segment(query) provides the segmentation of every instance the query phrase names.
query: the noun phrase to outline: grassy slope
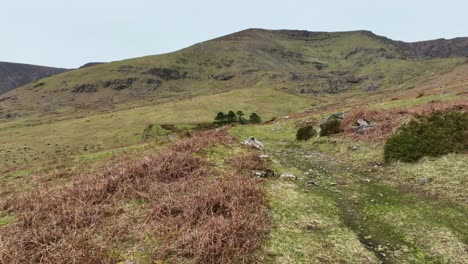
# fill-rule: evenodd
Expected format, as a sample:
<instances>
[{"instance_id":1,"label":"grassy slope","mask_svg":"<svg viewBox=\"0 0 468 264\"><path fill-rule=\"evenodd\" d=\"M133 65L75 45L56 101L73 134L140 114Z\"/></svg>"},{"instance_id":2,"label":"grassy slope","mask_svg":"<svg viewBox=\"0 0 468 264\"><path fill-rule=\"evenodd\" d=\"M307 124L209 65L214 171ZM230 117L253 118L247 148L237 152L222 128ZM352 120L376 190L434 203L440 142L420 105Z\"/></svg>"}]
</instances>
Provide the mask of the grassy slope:
<instances>
[{"instance_id":1,"label":"grassy slope","mask_svg":"<svg viewBox=\"0 0 468 264\"><path fill-rule=\"evenodd\" d=\"M463 180L466 176L464 164L468 162L466 154L450 155L440 158L424 160L416 164L396 164L382 167L371 165L382 160L382 144L374 144L338 138L326 139L319 138L303 143L294 142L296 120L264 126L239 126L232 129L232 133L240 137L255 136L264 142L266 151L270 155L278 173L292 172L300 178L296 181L273 179L268 181L267 187L274 226L269 237L266 247L272 263L310 263L319 262L342 263L377 263L379 259L387 263L465 263L468 259L465 249L468 241L466 229L468 210L466 206L466 184ZM421 182L421 177L427 177L430 182ZM350 147L358 145L358 151L353 151ZM450 173L443 173L449 167Z\"/></svg>"},{"instance_id":2,"label":"grassy slope","mask_svg":"<svg viewBox=\"0 0 468 264\"><path fill-rule=\"evenodd\" d=\"M211 122L217 111L242 110L247 113L256 112L266 120L275 116L297 112L311 107L318 102L313 99L299 97L260 87L234 91L208 96L202 96L189 100L183 100L159 105L142 107L80 118L51 122L30 126L19 123L5 123L0 128L0 170L13 166L28 167L34 166L38 162L50 159L51 157L62 158L72 155L137 144L141 142L144 129L150 124L193 124Z\"/></svg>"}]
</instances>

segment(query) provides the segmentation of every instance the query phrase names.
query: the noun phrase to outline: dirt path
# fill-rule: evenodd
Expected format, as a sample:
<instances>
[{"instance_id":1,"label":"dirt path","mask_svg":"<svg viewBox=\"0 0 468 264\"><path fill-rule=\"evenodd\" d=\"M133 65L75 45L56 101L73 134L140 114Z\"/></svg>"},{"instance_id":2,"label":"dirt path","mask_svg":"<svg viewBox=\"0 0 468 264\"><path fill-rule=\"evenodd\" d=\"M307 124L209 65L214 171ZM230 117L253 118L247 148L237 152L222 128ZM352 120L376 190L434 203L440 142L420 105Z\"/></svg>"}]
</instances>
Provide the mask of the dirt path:
<instances>
[{"instance_id":1,"label":"dirt path","mask_svg":"<svg viewBox=\"0 0 468 264\"><path fill-rule=\"evenodd\" d=\"M291 172L299 177L295 181L279 179L268 181L268 191L272 216L275 225L267 245L270 262L279 263L468 263L468 226L467 222L468 216L466 207L437 201L414 193L403 191L379 182L376 172L353 168L352 164L348 164L330 155L289 142L266 142L270 145L267 151L279 172Z\"/></svg>"}]
</instances>

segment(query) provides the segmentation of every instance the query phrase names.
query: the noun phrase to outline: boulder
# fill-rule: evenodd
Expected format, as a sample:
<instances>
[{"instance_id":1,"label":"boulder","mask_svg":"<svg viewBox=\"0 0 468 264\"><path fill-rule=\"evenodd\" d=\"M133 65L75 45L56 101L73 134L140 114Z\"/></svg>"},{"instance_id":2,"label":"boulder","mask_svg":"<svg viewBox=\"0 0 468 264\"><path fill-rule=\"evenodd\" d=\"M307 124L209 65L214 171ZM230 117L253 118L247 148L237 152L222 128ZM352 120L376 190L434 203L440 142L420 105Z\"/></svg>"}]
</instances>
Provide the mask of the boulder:
<instances>
[{"instance_id":1,"label":"boulder","mask_svg":"<svg viewBox=\"0 0 468 264\"><path fill-rule=\"evenodd\" d=\"M245 145L253 147L260 150L263 150L264 146L262 142L261 142L257 139L256 138L251 136L242 142L243 145Z\"/></svg>"},{"instance_id":2,"label":"boulder","mask_svg":"<svg viewBox=\"0 0 468 264\"><path fill-rule=\"evenodd\" d=\"M252 171L252 175L259 178L263 178L267 176L267 172L265 171Z\"/></svg>"},{"instance_id":3,"label":"boulder","mask_svg":"<svg viewBox=\"0 0 468 264\"><path fill-rule=\"evenodd\" d=\"M334 113L325 118L320 121L319 125L321 125L327 123L328 121L336 119L336 120L340 120L340 121L344 119L344 113L340 112L336 112L338 113Z\"/></svg>"},{"instance_id":4,"label":"boulder","mask_svg":"<svg viewBox=\"0 0 468 264\"><path fill-rule=\"evenodd\" d=\"M372 127L372 124L368 121L364 119L359 119L356 121L357 125L355 128L355 132L359 134L361 134L365 133L365 131Z\"/></svg>"},{"instance_id":5,"label":"boulder","mask_svg":"<svg viewBox=\"0 0 468 264\"><path fill-rule=\"evenodd\" d=\"M291 173L284 173L280 175L280 178L287 179L292 179L294 180L298 178L293 174Z\"/></svg>"}]
</instances>

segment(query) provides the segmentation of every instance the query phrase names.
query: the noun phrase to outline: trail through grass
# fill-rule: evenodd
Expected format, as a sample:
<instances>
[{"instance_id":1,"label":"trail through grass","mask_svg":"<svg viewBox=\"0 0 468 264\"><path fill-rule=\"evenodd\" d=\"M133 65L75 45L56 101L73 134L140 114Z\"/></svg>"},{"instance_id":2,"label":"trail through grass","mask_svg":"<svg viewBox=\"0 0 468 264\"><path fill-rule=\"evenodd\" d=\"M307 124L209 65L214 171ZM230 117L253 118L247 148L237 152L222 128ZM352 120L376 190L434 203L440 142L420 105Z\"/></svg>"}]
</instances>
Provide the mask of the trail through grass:
<instances>
[{"instance_id":1,"label":"trail through grass","mask_svg":"<svg viewBox=\"0 0 468 264\"><path fill-rule=\"evenodd\" d=\"M356 155L341 139L314 139L306 143L295 143L294 138L294 126L286 122L265 126L246 126L233 128L231 132L241 137L256 136L265 143L266 151L270 156L278 173L289 172L298 176L298 180L270 179L267 184L270 212L274 227L271 231L267 245L268 259L270 263L458 263L468 263L467 243L468 239L468 209L466 204L454 202L450 195L437 199L429 197L415 190L399 188L398 179L388 180L387 174L398 176L402 172L394 173L395 166L383 167L366 163L381 160L379 146L363 145L364 149L369 148L366 154ZM417 174L406 167L406 177Z\"/></svg>"}]
</instances>

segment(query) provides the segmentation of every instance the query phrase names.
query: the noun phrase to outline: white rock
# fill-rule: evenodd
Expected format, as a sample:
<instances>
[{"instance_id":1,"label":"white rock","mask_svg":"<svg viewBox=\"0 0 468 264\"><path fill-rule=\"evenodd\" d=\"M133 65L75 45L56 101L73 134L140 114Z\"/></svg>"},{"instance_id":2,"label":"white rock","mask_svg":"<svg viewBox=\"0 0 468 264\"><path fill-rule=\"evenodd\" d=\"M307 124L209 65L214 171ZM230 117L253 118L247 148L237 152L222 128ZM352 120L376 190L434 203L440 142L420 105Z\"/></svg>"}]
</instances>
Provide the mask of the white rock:
<instances>
[{"instance_id":1,"label":"white rock","mask_svg":"<svg viewBox=\"0 0 468 264\"><path fill-rule=\"evenodd\" d=\"M264 146L262 142L253 137L249 137L249 138L243 141L242 144L244 145L251 146L257 149L262 150L263 150Z\"/></svg>"},{"instance_id":2,"label":"white rock","mask_svg":"<svg viewBox=\"0 0 468 264\"><path fill-rule=\"evenodd\" d=\"M290 173L284 173L280 175L280 178L289 179L294 179L294 180L298 178L294 175Z\"/></svg>"}]
</instances>

